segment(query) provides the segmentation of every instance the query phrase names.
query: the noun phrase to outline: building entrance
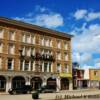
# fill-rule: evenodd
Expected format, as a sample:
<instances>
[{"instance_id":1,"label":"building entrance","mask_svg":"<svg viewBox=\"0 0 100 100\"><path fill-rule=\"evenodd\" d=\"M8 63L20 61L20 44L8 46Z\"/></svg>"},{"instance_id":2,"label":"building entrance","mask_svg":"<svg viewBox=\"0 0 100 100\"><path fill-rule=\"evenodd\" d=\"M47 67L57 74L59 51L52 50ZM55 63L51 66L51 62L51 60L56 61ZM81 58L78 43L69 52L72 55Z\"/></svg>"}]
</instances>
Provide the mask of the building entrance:
<instances>
[{"instance_id":1,"label":"building entrance","mask_svg":"<svg viewBox=\"0 0 100 100\"><path fill-rule=\"evenodd\" d=\"M33 77L31 80L31 84L34 90L36 90L40 88L42 84L42 79L39 77Z\"/></svg>"},{"instance_id":2,"label":"building entrance","mask_svg":"<svg viewBox=\"0 0 100 100\"><path fill-rule=\"evenodd\" d=\"M61 78L61 90L68 90L69 88L69 80L66 78Z\"/></svg>"},{"instance_id":3,"label":"building entrance","mask_svg":"<svg viewBox=\"0 0 100 100\"><path fill-rule=\"evenodd\" d=\"M0 92L5 92L6 90L6 78L2 76L0 76Z\"/></svg>"},{"instance_id":4,"label":"building entrance","mask_svg":"<svg viewBox=\"0 0 100 100\"><path fill-rule=\"evenodd\" d=\"M47 85L50 86L50 89L55 89L56 91L56 85L57 87L56 82L56 78L54 79L51 77L47 79Z\"/></svg>"},{"instance_id":5,"label":"building entrance","mask_svg":"<svg viewBox=\"0 0 100 100\"><path fill-rule=\"evenodd\" d=\"M17 76L13 78L12 81L12 88L23 87L21 86L25 85L25 79L21 76Z\"/></svg>"}]
</instances>

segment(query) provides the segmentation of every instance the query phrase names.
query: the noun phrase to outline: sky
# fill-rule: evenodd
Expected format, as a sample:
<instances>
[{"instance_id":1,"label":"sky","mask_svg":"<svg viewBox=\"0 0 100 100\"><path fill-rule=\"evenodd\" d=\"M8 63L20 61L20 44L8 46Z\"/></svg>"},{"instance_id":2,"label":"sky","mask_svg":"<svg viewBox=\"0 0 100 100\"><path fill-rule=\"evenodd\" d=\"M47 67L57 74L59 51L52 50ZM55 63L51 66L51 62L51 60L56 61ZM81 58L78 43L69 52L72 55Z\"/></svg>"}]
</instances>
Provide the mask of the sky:
<instances>
[{"instance_id":1,"label":"sky","mask_svg":"<svg viewBox=\"0 0 100 100\"><path fill-rule=\"evenodd\" d=\"M29 23L34 24L56 30L70 34L71 34L75 36L72 38L72 56L73 62L78 62L82 68L100 68L100 0L0 0L0 16L2 16L15 19L18 20L24 21Z\"/></svg>"}]
</instances>

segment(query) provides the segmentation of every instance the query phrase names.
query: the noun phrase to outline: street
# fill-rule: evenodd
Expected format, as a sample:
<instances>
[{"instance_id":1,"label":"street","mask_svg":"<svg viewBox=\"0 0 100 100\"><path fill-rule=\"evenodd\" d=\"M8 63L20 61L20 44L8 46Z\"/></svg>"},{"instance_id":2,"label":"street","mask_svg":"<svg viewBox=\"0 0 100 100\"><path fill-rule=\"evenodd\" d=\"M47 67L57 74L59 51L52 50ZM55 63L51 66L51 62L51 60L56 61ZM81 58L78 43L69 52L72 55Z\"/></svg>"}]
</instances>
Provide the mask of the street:
<instances>
[{"instance_id":1,"label":"street","mask_svg":"<svg viewBox=\"0 0 100 100\"><path fill-rule=\"evenodd\" d=\"M58 100L54 98L56 98L56 96L62 97L60 96L62 96L63 99L64 97L66 95L76 95L77 96L82 94L83 95L91 95L100 94L100 90L78 90L80 91L75 90L73 91L66 91L68 92L64 91L60 93L43 93L39 95L39 100L55 100L53 99ZM32 100L32 94L27 94L13 95L5 94L1 94L0 96L0 100ZM78 98L80 99L65 99L68 100L95 100L93 99L98 100L100 100L100 98L95 98L91 99L93 98L86 99L88 98L82 99ZM64 100L62 99L60 99L60 100Z\"/></svg>"}]
</instances>

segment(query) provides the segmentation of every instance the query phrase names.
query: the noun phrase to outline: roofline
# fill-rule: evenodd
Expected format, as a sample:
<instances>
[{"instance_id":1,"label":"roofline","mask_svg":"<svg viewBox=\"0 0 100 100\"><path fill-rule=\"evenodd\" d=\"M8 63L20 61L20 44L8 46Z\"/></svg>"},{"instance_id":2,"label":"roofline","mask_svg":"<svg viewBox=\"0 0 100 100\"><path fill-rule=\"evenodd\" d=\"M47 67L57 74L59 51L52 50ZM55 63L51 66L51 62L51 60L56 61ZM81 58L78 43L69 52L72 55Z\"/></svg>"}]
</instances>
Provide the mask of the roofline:
<instances>
[{"instance_id":1,"label":"roofline","mask_svg":"<svg viewBox=\"0 0 100 100\"><path fill-rule=\"evenodd\" d=\"M0 16L0 22L4 22L2 23L13 25L18 26L29 29L43 32L48 33L52 35L56 35L62 37L71 38L74 36L63 32L56 31L51 29L46 28L36 25L35 25L21 21L19 21L14 19L3 17Z\"/></svg>"},{"instance_id":2,"label":"roofline","mask_svg":"<svg viewBox=\"0 0 100 100\"><path fill-rule=\"evenodd\" d=\"M100 70L100 68L96 69L97 68L89 68L89 70Z\"/></svg>"}]
</instances>

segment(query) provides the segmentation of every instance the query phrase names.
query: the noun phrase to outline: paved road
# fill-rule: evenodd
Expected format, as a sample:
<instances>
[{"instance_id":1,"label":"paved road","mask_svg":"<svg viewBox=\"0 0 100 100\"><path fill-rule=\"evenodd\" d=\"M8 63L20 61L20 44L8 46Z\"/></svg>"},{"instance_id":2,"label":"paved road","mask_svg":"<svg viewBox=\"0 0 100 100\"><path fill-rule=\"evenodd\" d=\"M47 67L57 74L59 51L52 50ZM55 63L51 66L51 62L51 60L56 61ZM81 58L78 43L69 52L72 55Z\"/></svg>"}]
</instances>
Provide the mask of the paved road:
<instances>
[{"instance_id":1,"label":"paved road","mask_svg":"<svg viewBox=\"0 0 100 100\"><path fill-rule=\"evenodd\" d=\"M40 94L39 96L40 100L51 100L55 99L56 96L62 96L64 98L65 95L82 95L80 94L85 95L89 95L100 94L100 90L83 90L85 91L80 90L78 91L68 91L70 92L66 91L68 92L64 91L60 93L50 93ZM23 94L19 95L15 95L3 94L1 95L0 96L0 100L32 100L32 96L33 95L29 94L21 95ZM92 99L92 98L88 99L65 99L68 100L100 100L100 98L97 99L95 98ZM62 100L64 99L59 99Z\"/></svg>"}]
</instances>

